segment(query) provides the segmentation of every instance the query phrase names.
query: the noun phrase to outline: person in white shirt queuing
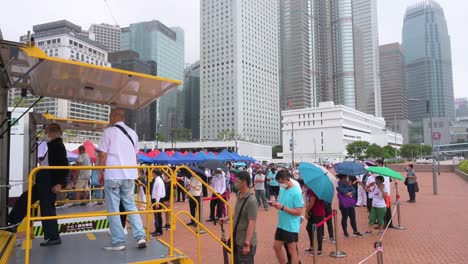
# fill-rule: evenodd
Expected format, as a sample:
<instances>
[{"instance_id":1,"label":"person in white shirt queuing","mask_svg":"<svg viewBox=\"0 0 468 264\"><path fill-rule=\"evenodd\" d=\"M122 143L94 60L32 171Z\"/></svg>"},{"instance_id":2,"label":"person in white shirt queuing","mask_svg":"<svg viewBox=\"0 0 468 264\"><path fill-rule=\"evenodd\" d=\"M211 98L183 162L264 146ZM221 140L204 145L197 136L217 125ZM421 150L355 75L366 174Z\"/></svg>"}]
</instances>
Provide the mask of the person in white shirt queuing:
<instances>
[{"instance_id":1,"label":"person in white shirt queuing","mask_svg":"<svg viewBox=\"0 0 468 264\"><path fill-rule=\"evenodd\" d=\"M153 185L151 189L152 189L151 198L152 196L152 202L154 210L157 210L161 208L160 204L162 197L163 199L166 195L165 186L163 179L162 181L162 171L158 169L154 169L152 173L154 178L152 184ZM161 212L158 212L154 213L155 220L154 221L155 230L152 234L152 236L161 236L163 233L163 225L162 214Z\"/></svg>"},{"instance_id":2,"label":"person in white shirt queuing","mask_svg":"<svg viewBox=\"0 0 468 264\"><path fill-rule=\"evenodd\" d=\"M226 189L226 183L225 178L223 175L222 169L218 168L217 168L214 173L212 177L211 182L212 187L217 194L221 196L225 193ZM216 218L219 218L218 219L222 217L223 209L223 204L221 200L213 193L211 198L213 199L210 202L210 216L207 222L214 222L215 220L215 208L216 210Z\"/></svg>"},{"instance_id":3,"label":"person in white shirt queuing","mask_svg":"<svg viewBox=\"0 0 468 264\"><path fill-rule=\"evenodd\" d=\"M189 203L190 213L192 217L196 219L200 222L201 220L201 204L202 182L196 177L191 176L190 179L188 186L189 192L197 202L197 203L193 200L194 199L189 198ZM192 220L186 225L195 227L198 225ZM197 204L198 202L198 212L197 209Z\"/></svg>"},{"instance_id":4,"label":"person in white shirt queuing","mask_svg":"<svg viewBox=\"0 0 468 264\"><path fill-rule=\"evenodd\" d=\"M91 176L91 170L80 170L79 169L77 182L75 186L75 189L79 190L88 188L88 184ZM80 146L79 149L79 155L76 162L78 167L79 166L90 166L92 165L91 160L89 156L86 152L86 150L84 146ZM76 200L86 199L86 191L77 191L76 194ZM80 203L82 204L75 203L71 206L75 206L79 205L84 206L88 203L85 202Z\"/></svg>"},{"instance_id":5,"label":"person in white shirt queuing","mask_svg":"<svg viewBox=\"0 0 468 264\"><path fill-rule=\"evenodd\" d=\"M263 205L265 211L269 211L268 201L266 197L265 188L265 184L264 184L266 176L265 175L261 169L257 169L257 173L255 176L254 184L255 196L257 200L258 207L262 206Z\"/></svg>"},{"instance_id":6,"label":"person in white shirt queuing","mask_svg":"<svg viewBox=\"0 0 468 264\"><path fill-rule=\"evenodd\" d=\"M138 145L138 138L136 132L124 124L125 118L125 113L123 109L116 108L111 110L109 119L112 126L104 130L102 137L99 143L99 148L101 155L99 162L99 166L137 166ZM138 211L134 198L134 181L138 176L138 169L106 169L99 172L99 180L101 185L104 185L106 203L108 212L119 212L119 204L122 203L126 212L134 212ZM108 216L111 235L111 245L103 248L106 250L123 250L126 248L124 231L119 216ZM128 214L134 238L136 239L138 248L147 248L146 237L140 214Z\"/></svg>"},{"instance_id":7,"label":"person in white shirt queuing","mask_svg":"<svg viewBox=\"0 0 468 264\"><path fill-rule=\"evenodd\" d=\"M370 187L368 190L370 194L372 194L373 199L372 200L372 207L370 216L369 221L369 225L368 229L364 234L372 234L372 230L374 226L375 221L377 220L379 231L379 235L382 235L383 231L384 223L384 219L387 207L385 199L386 195L385 189L384 178L383 176L377 176L374 183Z\"/></svg>"},{"instance_id":8,"label":"person in white shirt queuing","mask_svg":"<svg viewBox=\"0 0 468 264\"><path fill-rule=\"evenodd\" d=\"M356 176L356 178L358 182L357 197L357 201L356 206L360 207L361 206L367 207L367 196L366 191L363 185L363 179L367 176L365 175L358 175L360 176Z\"/></svg>"}]
</instances>

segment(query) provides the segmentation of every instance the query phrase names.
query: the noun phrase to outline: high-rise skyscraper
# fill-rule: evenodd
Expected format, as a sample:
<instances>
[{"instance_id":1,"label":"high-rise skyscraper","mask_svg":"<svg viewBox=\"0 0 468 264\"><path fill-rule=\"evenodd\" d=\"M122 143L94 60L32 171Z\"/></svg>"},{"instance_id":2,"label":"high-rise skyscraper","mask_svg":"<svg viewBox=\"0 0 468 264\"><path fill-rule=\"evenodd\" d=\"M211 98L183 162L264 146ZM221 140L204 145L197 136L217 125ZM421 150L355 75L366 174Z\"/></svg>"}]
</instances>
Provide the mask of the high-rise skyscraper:
<instances>
[{"instance_id":1,"label":"high-rise skyscraper","mask_svg":"<svg viewBox=\"0 0 468 264\"><path fill-rule=\"evenodd\" d=\"M377 0L352 0L352 17L354 46L356 98L356 109L362 112L376 116L382 116L381 94L379 70L379 51L378 32L377 9Z\"/></svg>"},{"instance_id":2,"label":"high-rise skyscraper","mask_svg":"<svg viewBox=\"0 0 468 264\"><path fill-rule=\"evenodd\" d=\"M184 74L184 85L182 95L183 93L184 117L184 128L190 129L192 134L192 139L200 139L200 62L198 61L187 67L186 68Z\"/></svg>"},{"instance_id":3,"label":"high-rise skyscraper","mask_svg":"<svg viewBox=\"0 0 468 264\"><path fill-rule=\"evenodd\" d=\"M424 118L428 117L425 103L428 99L431 103L432 113L434 117L439 117L454 118L454 101L452 71L450 39L443 10L439 4L431 0L427 0L409 7L405 12L402 34L402 47L405 57L407 73L407 81L408 97L421 100L418 102L410 102L408 111L410 120L414 122L420 122Z\"/></svg>"},{"instance_id":4,"label":"high-rise skyscraper","mask_svg":"<svg viewBox=\"0 0 468 264\"><path fill-rule=\"evenodd\" d=\"M301 108L314 106L321 101L333 101L337 104L342 104L372 115L381 116L381 107L379 75L377 13L376 1L370 0L332 0L328 1L314 0L285 0L280 2L281 89L283 108Z\"/></svg>"},{"instance_id":5,"label":"high-rise skyscraper","mask_svg":"<svg viewBox=\"0 0 468 264\"><path fill-rule=\"evenodd\" d=\"M279 39L278 32L279 24L278 9L279 0L242 0L234 1L200 0L201 22L201 55L200 65L201 91L201 137L205 139L227 138L235 137L250 141L271 145L280 144L279 68L278 53Z\"/></svg>"},{"instance_id":6,"label":"high-rise skyscraper","mask_svg":"<svg viewBox=\"0 0 468 264\"><path fill-rule=\"evenodd\" d=\"M281 109L299 109L313 107L317 106L317 102L318 98L316 88L316 79L314 76L313 38L311 38L313 30L311 20L311 1L307 0L285 0L279 1L280 23L280 56L281 68L280 72L281 98Z\"/></svg>"},{"instance_id":7,"label":"high-rise skyscraper","mask_svg":"<svg viewBox=\"0 0 468 264\"><path fill-rule=\"evenodd\" d=\"M468 117L468 98L456 98L455 101L455 105L456 117Z\"/></svg>"},{"instance_id":8,"label":"high-rise skyscraper","mask_svg":"<svg viewBox=\"0 0 468 264\"><path fill-rule=\"evenodd\" d=\"M139 53L142 60L151 60L156 62L158 76L179 80L183 80L184 74L184 30L178 27L169 28L157 20L132 24L127 28L123 28L121 32L121 50L133 50ZM167 139L175 129L179 128L177 102L177 95L180 91L181 87L164 96L153 104L158 104L158 112L153 121L160 126L159 130Z\"/></svg>"},{"instance_id":9,"label":"high-rise skyscraper","mask_svg":"<svg viewBox=\"0 0 468 264\"><path fill-rule=\"evenodd\" d=\"M101 44L105 46L108 52L115 52L120 50L120 37L121 31L120 27L116 25L102 24L92 24L88 30L89 38L96 41Z\"/></svg>"},{"instance_id":10,"label":"high-rise skyscraper","mask_svg":"<svg viewBox=\"0 0 468 264\"><path fill-rule=\"evenodd\" d=\"M382 100L382 116L384 117L388 127L397 132L402 134L406 144L408 141L408 106L406 80L406 72L405 61L401 47L399 43L392 43L379 46L380 70L381 95L386 100Z\"/></svg>"}]
</instances>

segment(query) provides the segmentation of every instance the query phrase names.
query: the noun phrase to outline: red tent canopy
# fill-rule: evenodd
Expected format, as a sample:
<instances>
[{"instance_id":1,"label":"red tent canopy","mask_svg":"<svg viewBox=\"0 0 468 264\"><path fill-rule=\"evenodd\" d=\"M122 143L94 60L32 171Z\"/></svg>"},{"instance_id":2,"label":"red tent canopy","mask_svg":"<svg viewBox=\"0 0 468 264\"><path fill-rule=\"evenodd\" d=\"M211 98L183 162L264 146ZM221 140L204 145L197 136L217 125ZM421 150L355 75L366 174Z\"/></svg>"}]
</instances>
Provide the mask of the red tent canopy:
<instances>
[{"instance_id":1,"label":"red tent canopy","mask_svg":"<svg viewBox=\"0 0 468 264\"><path fill-rule=\"evenodd\" d=\"M181 154L184 156L186 156L190 153L187 151L183 151L185 152L181 152Z\"/></svg>"},{"instance_id":2,"label":"red tent canopy","mask_svg":"<svg viewBox=\"0 0 468 264\"><path fill-rule=\"evenodd\" d=\"M83 143L83 145L85 148L85 150L88 155L91 159L91 160L94 164L96 161L96 157L95 152L96 148L92 142L91 141L87 141ZM79 149L77 149L72 152L79 155Z\"/></svg>"},{"instance_id":3,"label":"red tent canopy","mask_svg":"<svg viewBox=\"0 0 468 264\"><path fill-rule=\"evenodd\" d=\"M145 154L149 157L152 158L153 158L159 155L160 153L161 152L157 149L155 149Z\"/></svg>"}]
</instances>

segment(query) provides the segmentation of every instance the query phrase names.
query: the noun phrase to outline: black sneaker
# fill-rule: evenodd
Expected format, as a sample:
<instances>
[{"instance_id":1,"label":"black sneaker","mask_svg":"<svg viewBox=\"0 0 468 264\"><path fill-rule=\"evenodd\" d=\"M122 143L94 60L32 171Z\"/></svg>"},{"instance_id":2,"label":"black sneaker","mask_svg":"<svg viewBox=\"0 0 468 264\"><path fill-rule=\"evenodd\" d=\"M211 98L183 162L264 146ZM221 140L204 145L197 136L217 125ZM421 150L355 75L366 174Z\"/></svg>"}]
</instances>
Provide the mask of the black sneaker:
<instances>
[{"instance_id":1,"label":"black sneaker","mask_svg":"<svg viewBox=\"0 0 468 264\"><path fill-rule=\"evenodd\" d=\"M160 232L152 232L151 235L157 237L155 236L160 236L163 234Z\"/></svg>"},{"instance_id":2,"label":"black sneaker","mask_svg":"<svg viewBox=\"0 0 468 264\"><path fill-rule=\"evenodd\" d=\"M358 237L363 237L363 235L359 232L353 232L353 236Z\"/></svg>"},{"instance_id":3,"label":"black sneaker","mask_svg":"<svg viewBox=\"0 0 468 264\"><path fill-rule=\"evenodd\" d=\"M349 234L347 233L345 233L344 236L345 238L349 238Z\"/></svg>"}]
</instances>

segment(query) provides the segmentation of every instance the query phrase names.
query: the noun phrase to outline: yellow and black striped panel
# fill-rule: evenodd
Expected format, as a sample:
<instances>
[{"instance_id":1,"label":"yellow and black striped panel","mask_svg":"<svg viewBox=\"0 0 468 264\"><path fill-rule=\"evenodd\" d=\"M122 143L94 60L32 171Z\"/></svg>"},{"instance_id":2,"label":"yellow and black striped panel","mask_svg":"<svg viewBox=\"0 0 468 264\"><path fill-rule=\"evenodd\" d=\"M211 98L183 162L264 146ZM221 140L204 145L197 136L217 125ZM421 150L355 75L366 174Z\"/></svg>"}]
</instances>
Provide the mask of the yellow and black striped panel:
<instances>
[{"instance_id":1,"label":"yellow and black striped panel","mask_svg":"<svg viewBox=\"0 0 468 264\"><path fill-rule=\"evenodd\" d=\"M100 230L109 228L109 223L107 219L102 219L98 220L95 220L75 222L58 224L58 229L60 233L76 233L83 232ZM44 234L43 227L41 226L34 226L34 234L36 237L43 236Z\"/></svg>"}]
</instances>

